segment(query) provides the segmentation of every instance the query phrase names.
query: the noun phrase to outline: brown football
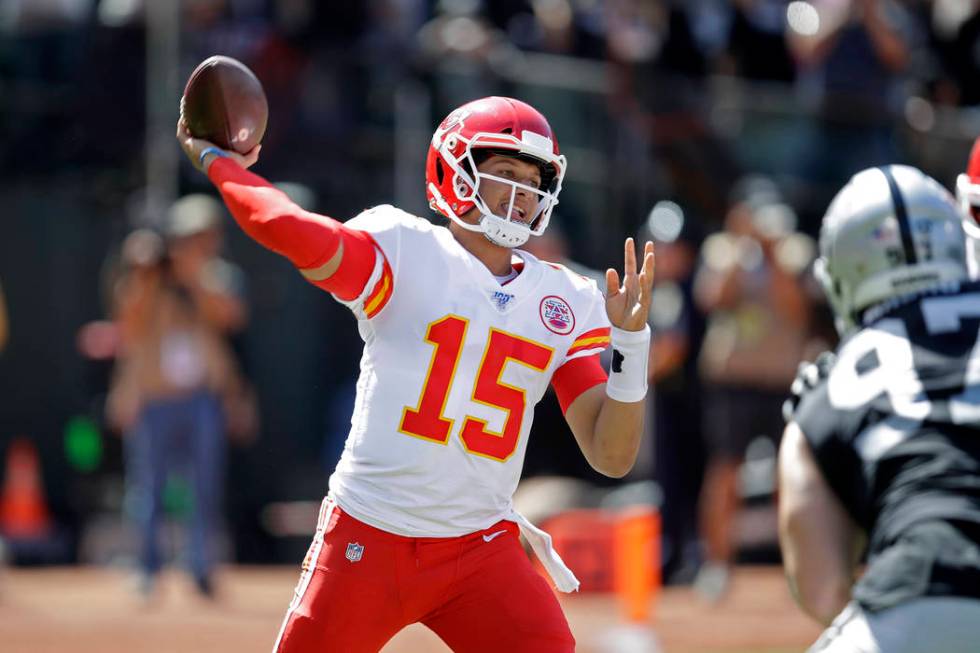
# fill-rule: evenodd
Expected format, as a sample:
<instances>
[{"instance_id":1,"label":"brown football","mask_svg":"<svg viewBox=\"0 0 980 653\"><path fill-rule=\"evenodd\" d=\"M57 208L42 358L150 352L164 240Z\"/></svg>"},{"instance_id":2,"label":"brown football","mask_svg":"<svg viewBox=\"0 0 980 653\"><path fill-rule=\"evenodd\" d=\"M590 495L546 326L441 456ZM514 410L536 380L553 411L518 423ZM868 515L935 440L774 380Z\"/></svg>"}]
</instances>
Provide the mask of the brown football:
<instances>
[{"instance_id":1,"label":"brown football","mask_svg":"<svg viewBox=\"0 0 980 653\"><path fill-rule=\"evenodd\" d=\"M251 150L264 136L268 118L268 104L263 88L259 80L247 66L230 57L218 55L205 60L191 73L184 90L183 113L188 129L193 136L213 142L220 147L244 154Z\"/></svg>"}]
</instances>

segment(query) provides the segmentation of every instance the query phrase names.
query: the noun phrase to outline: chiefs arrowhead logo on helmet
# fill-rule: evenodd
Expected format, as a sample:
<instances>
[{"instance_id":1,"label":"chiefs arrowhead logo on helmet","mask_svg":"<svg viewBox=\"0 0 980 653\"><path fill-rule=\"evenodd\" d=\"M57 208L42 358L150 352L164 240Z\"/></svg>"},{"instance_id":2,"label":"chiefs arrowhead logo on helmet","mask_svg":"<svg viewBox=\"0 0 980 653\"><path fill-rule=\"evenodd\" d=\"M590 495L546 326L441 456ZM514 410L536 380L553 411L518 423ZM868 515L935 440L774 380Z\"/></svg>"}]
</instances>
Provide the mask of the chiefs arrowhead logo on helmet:
<instances>
[{"instance_id":1,"label":"chiefs arrowhead logo on helmet","mask_svg":"<svg viewBox=\"0 0 980 653\"><path fill-rule=\"evenodd\" d=\"M443 143L447 135L453 131L459 131L463 126L465 118L470 114L469 110L464 106L455 110L448 115L436 130L433 135L432 142L432 146L438 149Z\"/></svg>"}]
</instances>

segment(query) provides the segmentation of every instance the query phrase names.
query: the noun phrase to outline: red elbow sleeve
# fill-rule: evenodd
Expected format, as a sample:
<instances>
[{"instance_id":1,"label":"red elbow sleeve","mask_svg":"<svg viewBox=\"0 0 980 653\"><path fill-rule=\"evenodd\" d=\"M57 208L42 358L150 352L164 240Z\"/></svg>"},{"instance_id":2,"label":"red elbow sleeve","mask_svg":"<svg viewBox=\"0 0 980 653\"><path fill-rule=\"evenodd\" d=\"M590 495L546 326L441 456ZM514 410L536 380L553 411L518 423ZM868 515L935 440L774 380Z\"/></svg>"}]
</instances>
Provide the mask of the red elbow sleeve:
<instances>
[{"instance_id":1,"label":"red elbow sleeve","mask_svg":"<svg viewBox=\"0 0 980 653\"><path fill-rule=\"evenodd\" d=\"M370 278L376 264L376 257L383 254L377 249L374 241L368 233L348 228L337 222L339 239L343 244L342 265L329 277L322 280L307 279L316 286L328 291L345 301L352 301L362 293Z\"/></svg>"},{"instance_id":2,"label":"red elbow sleeve","mask_svg":"<svg viewBox=\"0 0 980 653\"><path fill-rule=\"evenodd\" d=\"M335 254L340 242L337 230L339 223L330 218L305 211L290 200L286 194L272 186L268 181L244 169L228 158L218 158L211 165L208 172L210 178L219 190L226 205L241 228L251 237L264 246L288 258L297 267L301 269L316 267L326 262Z\"/></svg>"},{"instance_id":3,"label":"red elbow sleeve","mask_svg":"<svg viewBox=\"0 0 980 653\"><path fill-rule=\"evenodd\" d=\"M264 246L286 257L300 270L308 273L329 262L343 242L343 255L341 267L326 279L318 280L304 274L311 282L346 301L356 298L363 290L375 266L375 243L368 234L348 228L332 218L305 211L263 178L246 170L229 158L218 158L209 166L208 175L220 192L226 205L241 228L251 237Z\"/></svg>"}]
</instances>

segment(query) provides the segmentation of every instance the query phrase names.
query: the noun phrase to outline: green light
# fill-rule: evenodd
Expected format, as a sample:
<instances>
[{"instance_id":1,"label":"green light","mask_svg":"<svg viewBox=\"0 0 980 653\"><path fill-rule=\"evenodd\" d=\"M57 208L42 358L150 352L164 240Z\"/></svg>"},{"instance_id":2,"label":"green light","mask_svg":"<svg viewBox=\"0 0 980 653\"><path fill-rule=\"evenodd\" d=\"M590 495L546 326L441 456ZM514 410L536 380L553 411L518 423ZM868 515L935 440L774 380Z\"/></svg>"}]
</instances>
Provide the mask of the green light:
<instances>
[{"instance_id":1,"label":"green light","mask_svg":"<svg viewBox=\"0 0 980 653\"><path fill-rule=\"evenodd\" d=\"M174 474L170 474L167 479L164 488L162 498L162 502L166 513L178 518L185 518L191 513L193 506L193 497L191 488L185 479L178 475Z\"/></svg>"},{"instance_id":2,"label":"green light","mask_svg":"<svg viewBox=\"0 0 980 653\"><path fill-rule=\"evenodd\" d=\"M65 454L69 463L75 470L86 473L94 470L102 463L103 449L101 435L96 425L91 419L81 416L77 416L70 419L65 427L64 442Z\"/></svg>"}]
</instances>

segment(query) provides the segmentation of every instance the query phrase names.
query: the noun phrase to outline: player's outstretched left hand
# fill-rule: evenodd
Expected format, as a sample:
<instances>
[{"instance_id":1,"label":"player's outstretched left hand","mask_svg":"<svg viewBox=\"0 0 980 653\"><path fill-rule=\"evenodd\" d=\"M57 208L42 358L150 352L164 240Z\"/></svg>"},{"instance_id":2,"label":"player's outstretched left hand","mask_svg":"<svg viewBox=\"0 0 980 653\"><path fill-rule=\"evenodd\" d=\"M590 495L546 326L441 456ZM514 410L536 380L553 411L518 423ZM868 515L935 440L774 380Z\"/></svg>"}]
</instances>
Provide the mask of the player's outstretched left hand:
<instances>
[{"instance_id":1,"label":"player's outstretched left hand","mask_svg":"<svg viewBox=\"0 0 980 653\"><path fill-rule=\"evenodd\" d=\"M633 331L643 330L648 318L654 274L654 246L650 240L645 243L642 268L638 273L635 247L633 237L625 240L624 275L621 284L618 272L611 268L606 271L607 290L606 295L606 308L608 317L613 326L624 330Z\"/></svg>"}]
</instances>

